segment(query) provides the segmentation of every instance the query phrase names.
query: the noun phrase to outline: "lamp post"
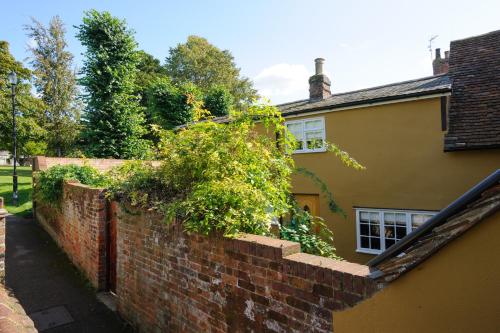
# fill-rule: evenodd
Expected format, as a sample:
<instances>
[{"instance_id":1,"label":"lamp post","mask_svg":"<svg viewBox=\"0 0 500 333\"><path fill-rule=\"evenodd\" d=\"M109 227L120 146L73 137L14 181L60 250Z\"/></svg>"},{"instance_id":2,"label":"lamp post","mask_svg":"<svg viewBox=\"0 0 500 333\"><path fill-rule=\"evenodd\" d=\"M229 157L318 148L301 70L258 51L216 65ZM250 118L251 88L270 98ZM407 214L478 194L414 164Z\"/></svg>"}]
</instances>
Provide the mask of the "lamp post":
<instances>
[{"instance_id":1,"label":"lamp post","mask_svg":"<svg viewBox=\"0 0 500 333\"><path fill-rule=\"evenodd\" d=\"M8 78L11 85L12 97L12 109L13 131L13 189L13 205L18 206L18 185L17 168L16 170L17 164L17 133L16 122L15 99L15 89L18 82L16 73L13 71L9 73Z\"/></svg>"}]
</instances>

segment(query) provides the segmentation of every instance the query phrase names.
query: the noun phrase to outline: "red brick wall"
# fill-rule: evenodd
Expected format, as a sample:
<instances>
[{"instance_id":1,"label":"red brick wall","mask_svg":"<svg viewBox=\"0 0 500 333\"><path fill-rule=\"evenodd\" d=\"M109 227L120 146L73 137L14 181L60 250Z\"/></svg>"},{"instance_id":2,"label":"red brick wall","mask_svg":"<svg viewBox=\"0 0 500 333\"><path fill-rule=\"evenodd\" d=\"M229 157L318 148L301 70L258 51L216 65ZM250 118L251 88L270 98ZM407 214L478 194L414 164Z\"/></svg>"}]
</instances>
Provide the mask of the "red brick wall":
<instances>
[{"instance_id":1,"label":"red brick wall","mask_svg":"<svg viewBox=\"0 0 500 333\"><path fill-rule=\"evenodd\" d=\"M113 204L113 215L117 220L117 292L119 313L141 332L327 332L333 331L332 312L352 306L376 291L377 286L368 276L369 272L366 266L300 253L299 244L260 236L247 235L236 239L185 234L179 225L163 223L161 217L150 214L133 214Z\"/></svg>"},{"instance_id":2,"label":"red brick wall","mask_svg":"<svg viewBox=\"0 0 500 333\"><path fill-rule=\"evenodd\" d=\"M37 202L33 204L36 219L67 254L73 263L82 270L95 288L103 290L106 286L106 228L107 218L105 190L93 188L77 183L66 183L63 187L63 197L60 210Z\"/></svg>"},{"instance_id":3,"label":"red brick wall","mask_svg":"<svg viewBox=\"0 0 500 333\"><path fill-rule=\"evenodd\" d=\"M47 157L43 156L37 156L33 158L33 171L42 171L56 165L67 165L71 164L80 165L88 165L93 167L101 171L107 171L112 168L120 165L128 161L127 160L115 159L92 159L70 158ZM157 165L161 162L155 161L151 161L152 165Z\"/></svg>"}]
</instances>

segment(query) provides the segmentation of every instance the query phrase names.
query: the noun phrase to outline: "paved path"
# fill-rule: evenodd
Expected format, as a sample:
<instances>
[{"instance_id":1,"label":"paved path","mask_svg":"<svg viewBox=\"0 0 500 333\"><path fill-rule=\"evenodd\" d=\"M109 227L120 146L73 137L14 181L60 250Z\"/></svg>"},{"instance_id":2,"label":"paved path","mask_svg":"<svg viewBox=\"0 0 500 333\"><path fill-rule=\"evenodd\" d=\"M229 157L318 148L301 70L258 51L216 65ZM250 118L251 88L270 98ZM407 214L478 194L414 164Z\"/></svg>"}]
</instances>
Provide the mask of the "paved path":
<instances>
[{"instance_id":1,"label":"paved path","mask_svg":"<svg viewBox=\"0 0 500 333\"><path fill-rule=\"evenodd\" d=\"M17 298L27 314L34 318L39 311L63 306L63 313L66 309L74 321L65 325L51 328L42 332L46 333L57 333L90 332L94 333L133 332L130 328L113 312L97 301L94 293L89 284L76 269L44 230L31 219L26 219L13 216L8 216L7 220L6 233L6 284Z\"/></svg>"}]
</instances>

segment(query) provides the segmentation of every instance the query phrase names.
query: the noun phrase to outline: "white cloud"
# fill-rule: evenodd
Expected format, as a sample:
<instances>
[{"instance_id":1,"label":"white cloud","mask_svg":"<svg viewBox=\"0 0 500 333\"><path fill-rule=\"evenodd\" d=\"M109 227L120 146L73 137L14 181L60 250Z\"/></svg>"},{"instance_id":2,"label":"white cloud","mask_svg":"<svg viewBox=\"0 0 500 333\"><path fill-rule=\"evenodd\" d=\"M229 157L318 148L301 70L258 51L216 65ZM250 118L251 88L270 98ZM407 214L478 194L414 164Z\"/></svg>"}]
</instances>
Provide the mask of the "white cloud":
<instances>
[{"instance_id":1,"label":"white cloud","mask_svg":"<svg viewBox=\"0 0 500 333\"><path fill-rule=\"evenodd\" d=\"M264 69L256 76L253 79L255 86L258 90L260 95L271 100L274 103L288 102L309 97L308 96L308 80L312 73L310 73L304 65L281 63L282 64L277 64Z\"/></svg>"}]
</instances>

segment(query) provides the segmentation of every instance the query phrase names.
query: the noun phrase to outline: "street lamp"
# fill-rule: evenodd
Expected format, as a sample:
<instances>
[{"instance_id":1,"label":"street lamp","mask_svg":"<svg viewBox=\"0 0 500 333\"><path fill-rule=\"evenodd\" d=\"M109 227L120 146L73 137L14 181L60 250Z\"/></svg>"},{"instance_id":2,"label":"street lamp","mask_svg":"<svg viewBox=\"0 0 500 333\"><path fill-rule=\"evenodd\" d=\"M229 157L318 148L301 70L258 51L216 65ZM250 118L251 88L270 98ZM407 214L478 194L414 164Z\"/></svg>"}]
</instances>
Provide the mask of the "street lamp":
<instances>
[{"instance_id":1,"label":"street lamp","mask_svg":"<svg viewBox=\"0 0 500 333\"><path fill-rule=\"evenodd\" d=\"M18 206L18 180L16 167L17 165L17 131L16 126L15 95L15 88L18 82L17 75L14 71L11 71L8 76L9 81L11 85L12 95L12 109L13 131L13 205Z\"/></svg>"}]
</instances>

